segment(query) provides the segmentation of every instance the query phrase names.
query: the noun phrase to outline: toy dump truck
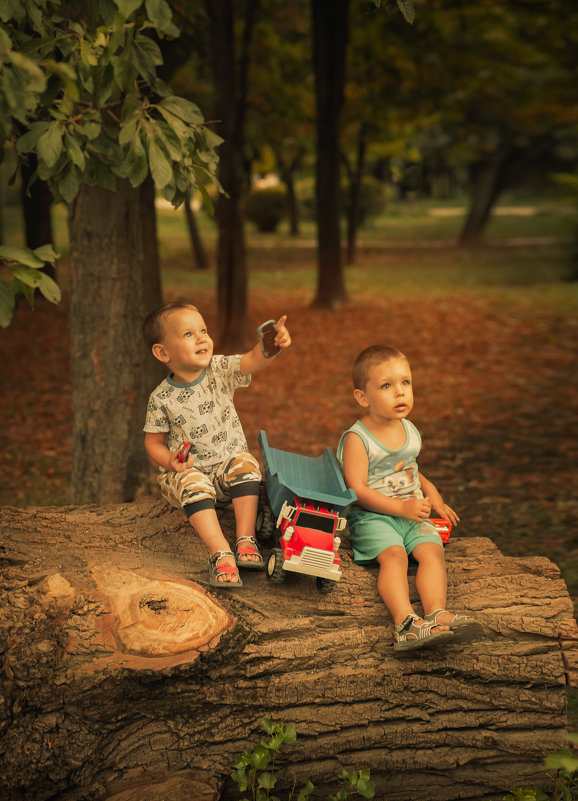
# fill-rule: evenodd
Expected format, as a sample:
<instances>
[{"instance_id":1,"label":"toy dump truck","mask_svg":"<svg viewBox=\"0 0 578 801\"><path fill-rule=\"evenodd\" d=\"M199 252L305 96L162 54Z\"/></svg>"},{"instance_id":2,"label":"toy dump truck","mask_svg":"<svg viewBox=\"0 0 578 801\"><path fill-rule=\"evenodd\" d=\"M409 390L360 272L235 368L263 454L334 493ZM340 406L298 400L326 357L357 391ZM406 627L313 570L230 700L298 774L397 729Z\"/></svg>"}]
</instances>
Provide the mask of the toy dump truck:
<instances>
[{"instance_id":1,"label":"toy dump truck","mask_svg":"<svg viewBox=\"0 0 578 801\"><path fill-rule=\"evenodd\" d=\"M273 540L274 545L266 563L266 573L271 583L282 583L289 571L315 576L317 588L324 593L331 592L341 577L339 547L341 541L338 535L347 525L342 513L356 498L355 493L346 487L334 453L329 447L318 457L309 457L269 447L265 431L261 430L258 437L263 456L265 472L265 487L257 520L257 535L262 541Z\"/></svg>"}]
</instances>

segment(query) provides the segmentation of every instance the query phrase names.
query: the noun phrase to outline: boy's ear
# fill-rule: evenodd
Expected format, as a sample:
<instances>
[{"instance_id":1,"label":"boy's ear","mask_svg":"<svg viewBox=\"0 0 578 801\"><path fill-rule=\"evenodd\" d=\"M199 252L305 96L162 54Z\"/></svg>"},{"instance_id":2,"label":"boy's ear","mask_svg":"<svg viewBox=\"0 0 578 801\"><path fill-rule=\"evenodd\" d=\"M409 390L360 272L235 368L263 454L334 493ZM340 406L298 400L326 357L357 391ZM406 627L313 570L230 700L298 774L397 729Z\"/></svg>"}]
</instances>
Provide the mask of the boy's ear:
<instances>
[{"instance_id":1,"label":"boy's ear","mask_svg":"<svg viewBox=\"0 0 578 801\"><path fill-rule=\"evenodd\" d=\"M169 355L165 347L161 343L157 343L152 346L152 352L155 357L161 362L166 363L169 361Z\"/></svg>"},{"instance_id":2,"label":"boy's ear","mask_svg":"<svg viewBox=\"0 0 578 801\"><path fill-rule=\"evenodd\" d=\"M369 405L369 403L364 392L359 389L354 389L354 396L356 400L362 407L367 408Z\"/></svg>"}]
</instances>

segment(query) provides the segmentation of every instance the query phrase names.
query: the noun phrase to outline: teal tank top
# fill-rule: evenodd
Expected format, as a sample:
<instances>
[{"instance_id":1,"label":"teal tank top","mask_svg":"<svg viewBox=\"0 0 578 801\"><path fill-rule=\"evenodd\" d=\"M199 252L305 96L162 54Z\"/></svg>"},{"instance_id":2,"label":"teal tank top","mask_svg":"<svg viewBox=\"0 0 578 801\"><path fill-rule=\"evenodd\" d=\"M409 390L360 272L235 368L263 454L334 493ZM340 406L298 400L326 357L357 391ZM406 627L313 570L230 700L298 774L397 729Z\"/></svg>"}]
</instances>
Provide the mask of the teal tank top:
<instances>
[{"instance_id":1,"label":"teal tank top","mask_svg":"<svg viewBox=\"0 0 578 801\"><path fill-rule=\"evenodd\" d=\"M365 447L369 459L368 474L368 487L390 497L405 499L412 497L423 498L418 475L417 458L421 449L421 437L417 428L409 420L401 419L406 433L406 440L403 446L397 450L390 450L374 437L371 433L359 420L341 435L337 451L337 457L342 465L342 458L344 441L347 436L354 434L360 437Z\"/></svg>"}]
</instances>

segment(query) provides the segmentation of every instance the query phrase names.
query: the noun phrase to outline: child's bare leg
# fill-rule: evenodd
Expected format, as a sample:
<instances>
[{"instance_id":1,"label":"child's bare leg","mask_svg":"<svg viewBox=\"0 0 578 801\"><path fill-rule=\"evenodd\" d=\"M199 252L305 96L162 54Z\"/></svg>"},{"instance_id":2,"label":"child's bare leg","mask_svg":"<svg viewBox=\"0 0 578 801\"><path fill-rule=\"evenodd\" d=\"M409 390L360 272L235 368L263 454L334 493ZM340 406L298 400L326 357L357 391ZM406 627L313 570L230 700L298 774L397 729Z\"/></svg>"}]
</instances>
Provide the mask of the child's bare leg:
<instances>
[{"instance_id":1,"label":"child's bare leg","mask_svg":"<svg viewBox=\"0 0 578 801\"><path fill-rule=\"evenodd\" d=\"M243 495L245 496L234 497L232 500L236 523L236 536L238 541L242 537L254 537L257 513L258 509L258 495ZM249 561L259 562L262 558L257 554L245 553L239 557L238 562Z\"/></svg>"},{"instance_id":2,"label":"child's bare leg","mask_svg":"<svg viewBox=\"0 0 578 801\"><path fill-rule=\"evenodd\" d=\"M214 508L207 508L194 513L189 517L189 521L212 556L219 550L230 551L230 546L224 536ZM235 583L239 581L238 573L229 576L221 575L218 578L219 581L229 581ZM217 561L217 564L229 564L235 567L236 563L233 556L227 556Z\"/></svg>"},{"instance_id":3,"label":"child's bare leg","mask_svg":"<svg viewBox=\"0 0 578 801\"><path fill-rule=\"evenodd\" d=\"M416 578L416 588L426 615L438 609L445 609L447 596L447 578L444 552L442 547L434 543L422 543L414 548L412 554L418 562L418 568ZM442 625L442 630L448 627ZM446 622L442 617L441 622Z\"/></svg>"},{"instance_id":4,"label":"child's bare leg","mask_svg":"<svg viewBox=\"0 0 578 801\"><path fill-rule=\"evenodd\" d=\"M379 571L377 585L380 596L392 615L394 623L398 625L405 620L407 616L414 613L409 597L409 588L407 578L408 558L405 549L399 546L392 546L378 554Z\"/></svg>"},{"instance_id":5,"label":"child's bare leg","mask_svg":"<svg viewBox=\"0 0 578 801\"><path fill-rule=\"evenodd\" d=\"M377 556L380 567L378 579L378 590L382 599L390 611L396 625L400 624L411 614L416 614L411 604L407 577L408 559L405 549L399 546L391 546ZM445 625L434 626L432 632L446 631L449 627ZM426 613L433 610L426 609L418 585L418 592ZM420 616L416 622L420 624L425 621ZM445 588L445 564L443 574Z\"/></svg>"}]
</instances>

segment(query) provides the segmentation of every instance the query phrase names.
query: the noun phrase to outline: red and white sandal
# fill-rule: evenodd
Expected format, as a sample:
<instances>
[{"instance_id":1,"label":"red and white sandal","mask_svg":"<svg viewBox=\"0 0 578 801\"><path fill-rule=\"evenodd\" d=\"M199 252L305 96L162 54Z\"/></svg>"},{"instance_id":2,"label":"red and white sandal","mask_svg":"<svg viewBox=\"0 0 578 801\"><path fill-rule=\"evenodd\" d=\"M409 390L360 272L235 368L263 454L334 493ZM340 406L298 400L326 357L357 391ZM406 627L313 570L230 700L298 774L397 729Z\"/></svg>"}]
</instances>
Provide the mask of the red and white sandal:
<instances>
[{"instance_id":1,"label":"red and white sandal","mask_svg":"<svg viewBox=\"0 0 578 801\"><path fill-rule=\"evenodd\" d=\"M255 538L251 536L242 536L237 539L236 545L235 558L238 567L253 569L264 569L264 561L259 550L257 542ZM258 560L247 559L248 556L259 556ZM243 547L239 545L245 541L249 544Z\"/></svg>"},{"instance_id":2,"label":"red and white sandal","mask_svg":"<svg viewBox=\"0 0 578 801\"><path fill-rule=\"evenodd\" d=\"M242 582L240 578L238 568L234 565L227 563L218 564L218 562L224 558L229 557L235 558L231 551L219 550L208 559L209 567L209 582L211 586L222 589L236 589L243 586ZM231 580L234 576L238 576L236 581ZM219 576L226 577L220 581Z\"/></svg>"}]
</instances>

